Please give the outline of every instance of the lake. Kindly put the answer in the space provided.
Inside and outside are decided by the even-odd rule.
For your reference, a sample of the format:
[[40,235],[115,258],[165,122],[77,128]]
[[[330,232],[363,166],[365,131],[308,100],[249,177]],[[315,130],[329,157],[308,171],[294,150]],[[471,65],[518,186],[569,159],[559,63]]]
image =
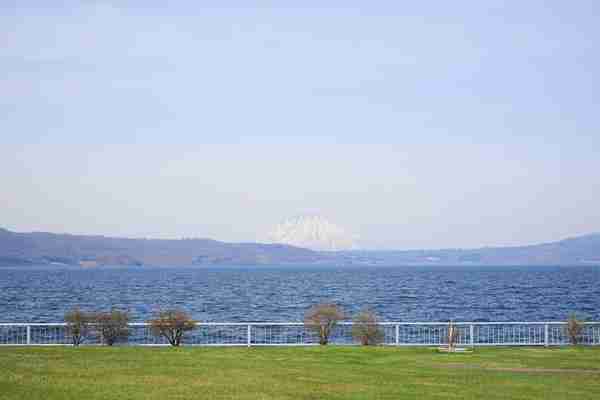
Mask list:
[[0,267],[0,322],[61,322],[66,311],[76,306],[89,311],[107,310],[113,307],[129,310],[134,321],[143,321],[159,308],[179,307],[185,309],[197,320],[237,322],[260,321],[300,321],[307,308],[318,302],[336,302],[352,315],[364,307],[374,310],[384,321],[531,321],[564,320],[571,311],[595,320],[600,320],[600,267],[400,267],[252,266],[186,267],[101,267],[85,269],[80,267],[44,266],[40,267]]

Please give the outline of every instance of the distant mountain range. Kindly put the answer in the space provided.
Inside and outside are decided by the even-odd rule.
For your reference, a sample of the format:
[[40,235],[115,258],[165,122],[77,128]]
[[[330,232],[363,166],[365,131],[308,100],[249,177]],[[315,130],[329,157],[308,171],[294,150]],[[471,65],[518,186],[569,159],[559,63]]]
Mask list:
[[453,249],[398,251],[357,251],[338,253],[338,257],[344,257],[345,263],[360,264],[408,265],[494,265],[498,266],[507,265],[600,265],[600,234],[591,234],[554,242],[524,246],[500,247],[489,247],[474,249]]
[[100,265],[184,265],[207,264],[267,264],[310,263],[318,262],[320,255],[310,250],[286,245],[249,243],[226,243],[208,239],[183,239],[179,240],[133,239],[34,232],[35,233],[18,233],[0,229],[0,265],[16,265],[61,264],[91,266]]
[[105,265],[159,265],[164,266],[187,265],[238,265],[295,264],[302,265],[319,264],[342,265],[589,265],[600,265],[600,233],[566,239],[561,241],[536,245],[512,247],[490,247],[475,249],[453,249],[397,251],[354,251],[321,252],[283,244],[237,243],[226,243],[208,239],[161,240],[157,239],[133,239],[35,232],[31,233],[19,233],[0,229],[0,265],[12,266],[48,264],[60,264],[90,266]]

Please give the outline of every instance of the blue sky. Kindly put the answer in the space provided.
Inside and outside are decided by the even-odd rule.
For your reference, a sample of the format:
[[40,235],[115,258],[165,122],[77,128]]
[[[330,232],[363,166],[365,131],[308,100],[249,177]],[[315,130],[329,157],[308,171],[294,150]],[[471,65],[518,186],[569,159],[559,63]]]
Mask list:
[[162,237],[207,237],[235,241],[262,240],[272,225],[291,215],[319,212],[360,237],[364,246],[374,248],[422,248],[517,244],[550,240],[600,230],[600,139],[598,71],[600,67],[600,5],[595,1],[412,2],[315,2],[299,2],[293,8],[278,2],[181,2],[166,7],[160,2],[68,2],[49,8],[46,2],[16,2],[0,5],[0,225],[10,229]]

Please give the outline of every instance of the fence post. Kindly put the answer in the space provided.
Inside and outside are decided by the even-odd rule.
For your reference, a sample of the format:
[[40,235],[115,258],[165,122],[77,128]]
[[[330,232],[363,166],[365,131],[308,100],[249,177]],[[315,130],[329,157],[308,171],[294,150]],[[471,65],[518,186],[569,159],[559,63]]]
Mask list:
[[395,326],[395,345],[398,346],[399,344],[399,326],[397,323]]
[[474,325],[472,324],[470,324],[470,344],[473,349],[474,347]]
[[544,346],[547,347],[549,346],[549,325],[546,323],[544,326]]
[[247,347],[251,347],[251,326],[252,325],[248,324],[247,329]]
[[32,326],[28,325],[26,327],[26,341],[27,345],[30,345],[31,343],[31,327]]

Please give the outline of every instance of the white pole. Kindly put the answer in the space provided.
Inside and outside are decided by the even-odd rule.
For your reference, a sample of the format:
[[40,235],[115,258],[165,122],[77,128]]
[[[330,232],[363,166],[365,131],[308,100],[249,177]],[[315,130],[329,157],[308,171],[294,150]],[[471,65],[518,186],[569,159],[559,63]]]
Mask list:
[[247,326],[247,346],[250,347],[251,347],[251,326],[249,323]]
[[31,326],[29,325],[28,324],[26,328],[27,340],[27,345],[30,345],[31,343]]
[[545,339],[544,343],[545,347],[548,347],[549,345],[549,326],[547,323],[543,326],[545,326]]
[[399,344],[399,325],[395,325],[395,345],[398,346]]
[[474,348],[474,325],[472,324],[470,324],[470,343],[472,348]]

